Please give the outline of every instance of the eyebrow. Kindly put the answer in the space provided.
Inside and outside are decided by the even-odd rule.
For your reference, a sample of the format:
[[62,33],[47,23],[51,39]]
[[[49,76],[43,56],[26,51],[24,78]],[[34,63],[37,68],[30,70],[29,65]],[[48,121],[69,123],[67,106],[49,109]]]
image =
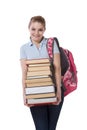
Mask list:
[[[42,28],[37,29],[43,31],[42,30],[44,29]],[[32,27],[31,29],[35,29],[37,28]]]

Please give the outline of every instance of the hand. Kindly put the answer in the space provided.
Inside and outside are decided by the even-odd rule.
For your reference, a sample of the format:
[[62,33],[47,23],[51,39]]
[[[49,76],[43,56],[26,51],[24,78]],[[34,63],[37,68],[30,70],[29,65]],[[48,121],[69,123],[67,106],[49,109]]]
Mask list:
[[60,87],[57,91],[56,95],[57,99],[57,102],[51,104],[55,105],[59,105],[59,104],[61,101],[61,89]]
[[33,107],[34,105],[33,104],[29,104],[27,103],[27,99],[25,97],[24,101],[24,105],[28,107]]
[[24,104],[25,106],[30,107],[35,106],[32,104],[28,104],[27,101],[25,94],[23,94]]

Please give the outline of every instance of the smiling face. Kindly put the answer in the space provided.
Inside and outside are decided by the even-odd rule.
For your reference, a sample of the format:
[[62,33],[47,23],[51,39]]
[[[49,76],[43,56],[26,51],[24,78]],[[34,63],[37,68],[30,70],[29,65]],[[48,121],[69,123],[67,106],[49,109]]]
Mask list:
[[42,23],[35,21],[37,22],[31,22],[29,29],[30,32],[30,36],[33,43],[40,43],[41,40],[43,36],[45,29],[45,28]]

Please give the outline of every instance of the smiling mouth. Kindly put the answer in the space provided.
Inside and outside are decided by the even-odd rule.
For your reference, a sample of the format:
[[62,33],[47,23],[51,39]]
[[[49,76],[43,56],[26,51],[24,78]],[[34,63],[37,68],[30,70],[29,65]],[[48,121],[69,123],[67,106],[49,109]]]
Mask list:
[[32,36],[35,38],[39,38],[41,36]]

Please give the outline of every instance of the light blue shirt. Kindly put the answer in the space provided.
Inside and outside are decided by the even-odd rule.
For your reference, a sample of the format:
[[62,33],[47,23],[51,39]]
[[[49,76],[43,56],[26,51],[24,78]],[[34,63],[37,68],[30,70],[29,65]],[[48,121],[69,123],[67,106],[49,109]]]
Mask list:
[[[20,51],[20,59],[36,59],[45,58],[49,58],[46,45],[47,43],[47,39],[46,38],[42,38],[44,39],[40,42],[40,46],[38,49],[35,44],[33,44],[31,40],[27,43],[21,46]],[[52,52],[56,53],[60,53],[58,48],[55,41],[54,43],[54,51]]]

